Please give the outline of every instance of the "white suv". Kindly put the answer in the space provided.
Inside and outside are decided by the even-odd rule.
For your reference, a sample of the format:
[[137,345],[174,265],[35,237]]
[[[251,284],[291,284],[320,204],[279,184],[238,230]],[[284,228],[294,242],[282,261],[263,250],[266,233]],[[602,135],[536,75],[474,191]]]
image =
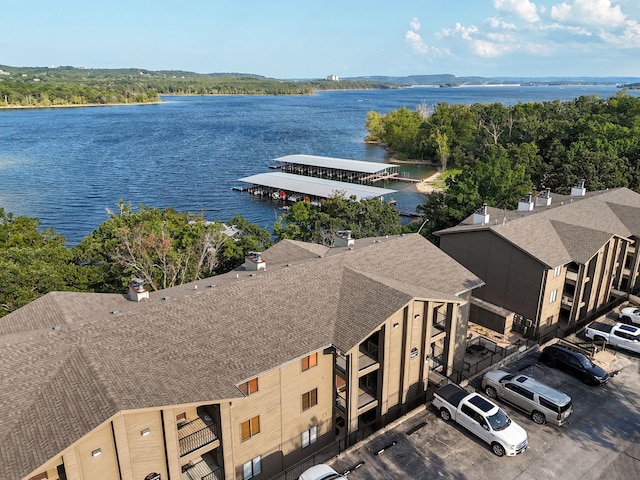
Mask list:
[[620,310],[619,317],[622,323],[631,323],[635,324],[640,325],[640,308],[629,306],[631,307],[625,307]]
[[320,464],[312,467],[303,472],[299,477],[298,480],[347,480],[346,477],[339,474],[332,468],[324,464]]

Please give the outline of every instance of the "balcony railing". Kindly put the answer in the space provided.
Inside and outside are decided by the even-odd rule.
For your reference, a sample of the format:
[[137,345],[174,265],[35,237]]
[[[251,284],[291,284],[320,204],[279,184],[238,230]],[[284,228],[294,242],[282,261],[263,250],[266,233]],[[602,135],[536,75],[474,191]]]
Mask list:
[[374,403],[374,401],[377,406],[377,400],[374,395],[367,391],[361,388],[359,389],[358,402],[358,409],[361,409],[366,406],[370,405]]
[[199,461],[183,471],[181,478],[181,480],[224,480],[224,472],[221,466],[216,465],[211,461],[206,461],[203,456],[203,460]]
[[366,352],[360,351],[359,354],[359,371],[365,370],[366,369],[378,363],[376,359]]
[[215,424],[211,422],[205,422],[203,419],[199,418],[185,425],[178,430],[180,453],[181,457],[186,455],[198,449],[214,442],[219,439],[218,438],[215,431]]

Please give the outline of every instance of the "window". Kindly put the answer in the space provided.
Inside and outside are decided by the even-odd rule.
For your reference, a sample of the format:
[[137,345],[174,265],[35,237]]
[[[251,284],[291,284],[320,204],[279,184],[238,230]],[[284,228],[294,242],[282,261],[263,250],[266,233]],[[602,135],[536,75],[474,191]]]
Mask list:
[[255,378],[251,380],[240,385],[239,384],[239,389],[247,396],[258,391],[258,378]]
[[258,456],[247,462],[243,466],[243,479],[246,480],[252,479],[252,478],[261,473],[261,458],[262,457]]
[[302,410],[304,411],[316,405],[317,403],[317,388],[303,394],[302,395]]
[[550,298],[550,303],[556,302],[555,301],[557,297],[557,289],[553,289],[555,290],[551,291]]
[[303,358],[302,357],[301,363],[302,367],[302,371],[305,371],[317,365],[317,352],[310,355]]
[[256,416],[246,421],[241,423],[241,428],[242,442],[249,439],[260,432],[260,421],[259,416]]
[[562,270],[562,266],[556,266],[554,270],[554,277],[558,277],[561,273]]
[[314,443],[317,441],[317,426],[313,426],[308,430],[302,433],[302,448],[305,448]]

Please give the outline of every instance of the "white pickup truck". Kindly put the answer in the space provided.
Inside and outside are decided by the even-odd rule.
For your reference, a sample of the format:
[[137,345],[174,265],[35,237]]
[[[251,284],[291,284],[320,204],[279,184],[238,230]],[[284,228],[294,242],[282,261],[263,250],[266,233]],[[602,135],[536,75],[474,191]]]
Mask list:
[[510,419],[502,409],[477,393],[469,393],[457,385],[449,384],[438,389],[434,394],[432,405],[438,410],[440,417],[447,422],[452,419],[483,440],[490,445],[494,454],[498,456],[514,456],[525,451],[528,445],[527,434],[525,430]]
[[616,347],[638,353],[640,353],[640,327],[619,323],[613,325],[600,322],[594,322],[588,326],[585,332],[586,337],[597,342],[605,342]]

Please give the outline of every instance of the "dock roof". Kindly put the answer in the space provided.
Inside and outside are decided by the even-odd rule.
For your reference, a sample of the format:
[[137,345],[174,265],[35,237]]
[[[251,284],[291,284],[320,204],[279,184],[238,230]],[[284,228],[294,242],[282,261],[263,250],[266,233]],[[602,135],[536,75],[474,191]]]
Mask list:
[[282,156],[273,160],[276,162],[321,167],[332,169],[366,173],[377,173],[384,172],[390,169],[397,169],[397,166],[383,163],[362,161],[310,155],[300,154]]
[[378,197],[395,193],[397,190],[383,188],[351,183],[336,181],[281,172],[255,174],[241,179],[239,181],[276,189],[286,190],[297,193],[311,195],[323,198],[328,198],[337,191],[344,191],[347,198],[354,196],[358,201],[362,199]]

